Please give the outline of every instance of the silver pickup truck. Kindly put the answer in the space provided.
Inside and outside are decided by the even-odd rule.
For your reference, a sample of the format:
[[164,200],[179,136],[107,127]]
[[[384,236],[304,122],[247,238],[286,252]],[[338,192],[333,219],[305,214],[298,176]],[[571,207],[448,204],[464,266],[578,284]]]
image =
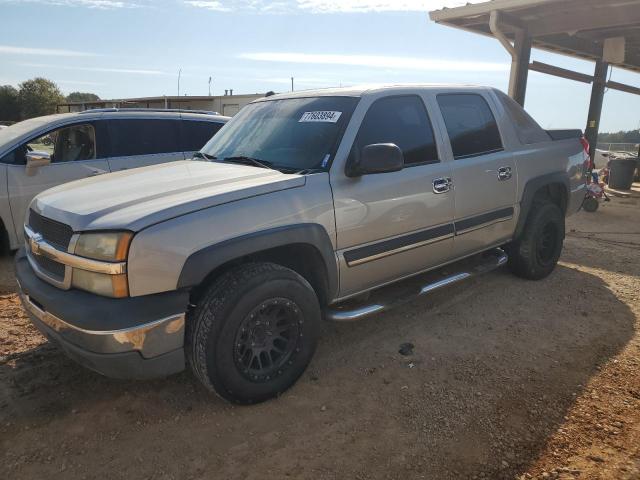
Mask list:
[[[578,211],[583,201],[588,160],[579,131],[545,131],[518,105],[496,89],[467,86],[417,86],[413,85],[317,90],[273,96],[250,103],[198,153],[199,161],[181,161],[81,180],[48,190],[33,199],[25,226],[26,247],[17,255],[16,264],[22,299],[36,326],[81,364],[109,376],[146,378],[181,372],[188,363],[203,385],[234,402],[255,403],[276,396],[292,385],[308,366],[316,347],[321,319],[351,321],[379,312],[402,301],[507,263],[518,277],[540,280],[552,272],[562,250],[565,216]],[[405,295],[384,286],[405,279]]]

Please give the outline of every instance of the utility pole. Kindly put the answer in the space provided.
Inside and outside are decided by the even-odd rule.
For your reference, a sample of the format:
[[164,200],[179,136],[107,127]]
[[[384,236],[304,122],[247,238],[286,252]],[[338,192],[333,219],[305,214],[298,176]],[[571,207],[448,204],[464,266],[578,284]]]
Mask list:
[[294,89],[294,77],[291,77],[291,90],[293,93]]
[[177,83],[178,91],[178,96],[180,96],[180,85],[181,71],[182,69],[180,68],[178,72],[178,79]]
[[588,115],[588,121],[585,130],[585,137],[589,143],[590,147],[590,166],[593,166],[596,151],[600,120],[607,79],[607,75],[609,68],[609,64],[601,58],[596,60],[590,101]]
[[208,82],[208,95],[211,96],[211,86],[212,78],[210,75]]

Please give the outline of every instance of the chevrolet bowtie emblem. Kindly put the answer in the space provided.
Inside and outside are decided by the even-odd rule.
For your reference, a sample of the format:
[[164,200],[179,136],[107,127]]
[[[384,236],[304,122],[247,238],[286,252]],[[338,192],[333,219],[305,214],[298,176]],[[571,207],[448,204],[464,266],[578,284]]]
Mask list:
[[40,255],[40,243],[43,239],[42,235],[38,233],[36,233],[31,237],[30,242],[31,252],[36,255]]

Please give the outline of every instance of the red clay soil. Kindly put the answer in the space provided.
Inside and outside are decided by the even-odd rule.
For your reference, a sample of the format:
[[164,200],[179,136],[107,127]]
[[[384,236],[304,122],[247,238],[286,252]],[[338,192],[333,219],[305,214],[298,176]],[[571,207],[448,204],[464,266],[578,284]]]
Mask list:
[[[294,388],[276,400],[252,407],[234,407],[203,390],[189,372],[153,382],[112,381],[79,367],[39,335],[26,318],[17,300],[9,258],[0,267],[0,434],[0,478],[13,479],[286,479],[512,479],[516,478],[640,479],[640,458],[640,200],[616,198],[595,213],[580,213],[570,219],[562,262],[548,279],[536,283],[517,279],[502,269],[356,324],[326,324],[313,364]],[[406,341],[416,346],[407,357],[397,352]]]

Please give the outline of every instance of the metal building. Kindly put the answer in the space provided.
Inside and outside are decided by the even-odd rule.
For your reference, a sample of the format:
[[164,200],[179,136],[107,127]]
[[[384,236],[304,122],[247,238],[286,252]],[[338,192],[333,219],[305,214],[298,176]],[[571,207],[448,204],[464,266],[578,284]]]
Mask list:
[[131,98],[103,100],[88,102],[72,102],[59,104],[56,108],[57,113],[75,112],[98,108],[144,108],[167,109],[205,110],[218,112],[222,115],[233,116],[244,106],[254,100],[266,96],[262,94],[230,94],[218,96],[166,96]]
[[[613,66],[640,73],[640,0],[494,0],[455,8],[448,8],[430,12],[430,19],[440,24],[494,37],[500,41],[512,57],[509,87],[509,95],[523,105],[526,93],[528,71],[532,70],[593,85],[585,134],[591,145],[596,146],[605,88],[619,90],[640,96],[640,88],[606,80],[609,67]],[[539,62],[530,62],[531,47],[593,61],[595,65],[593,75],[587,75]],[[596,148],[591,148],[592,160]]]

